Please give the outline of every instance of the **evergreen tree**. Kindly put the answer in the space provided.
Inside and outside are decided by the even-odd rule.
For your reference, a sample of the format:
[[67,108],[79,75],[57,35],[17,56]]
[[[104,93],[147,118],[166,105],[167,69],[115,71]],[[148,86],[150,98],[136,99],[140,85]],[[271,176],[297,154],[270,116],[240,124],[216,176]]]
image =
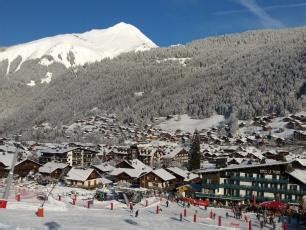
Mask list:
[[191,144],[190,148],[189,163],[189,170],[193,170],[201,168],[200,167],[201,156],[200,149],[200,138],[198,130],[196,129],[193,135]]

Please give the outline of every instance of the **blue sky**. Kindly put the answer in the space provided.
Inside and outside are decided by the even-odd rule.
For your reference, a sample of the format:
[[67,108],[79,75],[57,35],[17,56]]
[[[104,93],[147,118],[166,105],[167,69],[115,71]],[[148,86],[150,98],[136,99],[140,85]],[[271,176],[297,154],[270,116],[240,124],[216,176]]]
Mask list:
[[160,46],[166,46],[179,43],[185,44],[193,40],[222,34],[233,33],[249,30],[267,28],[283,28],[301,26],[306,26],[306,0],[108,0],[17,0],[0,0],[0,46],[7,46],[26,42],[45,37],[63,33],[82,32],[92,29],[106,28],[122,21],[136,26],[153,41]]

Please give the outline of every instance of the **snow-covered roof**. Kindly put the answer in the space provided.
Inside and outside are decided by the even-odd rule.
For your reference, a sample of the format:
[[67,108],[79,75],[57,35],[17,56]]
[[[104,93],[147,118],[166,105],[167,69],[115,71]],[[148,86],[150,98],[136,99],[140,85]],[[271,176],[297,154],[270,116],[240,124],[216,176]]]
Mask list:
[[293,160],[296,161],[302,165],[302,166],[306,167],[306,159],[297,159]]
[[42,153],[58,154],[63,154],[69,152],[78,148],[79,147],[66,147],[64,148],[46,148],[39,151]]
[[287,173],[300,181],[305,184],[306,184],[306,170],[299,169],[295,169],[295,170],[291,172],[287,172]]
[[198,177],[197,175],[192,173],[187,170],[184,170],[180,168],[176,167],[168,167],[170,168],[166,168],[170,171],[175,174],[180,176],[184,178],[184,181],[189,181],[194,179]]
[[243,161],[244,160],[247,158],[229,158],[228,157],[227,162],[229,162],[234,160],[235,161],[239,164],[241,164]]
[[95,170],[90,168],[88,169],[83,169],[71,168],[71,169],[68,173],[66,179],[68,180],[85,181],[87,180],[90,175],[90,174]]
[[114,168],[114,166],[113,166],[108,163],[103,163],[98,165],[94,165],[92,166],[104,172],[108,172],[113,170]]
[[15,153],[16,151],[16,147],[13,145],[0,145],[0,152],[11,153]]
[[174,158],[177,154],[183,150],[185,149],[181,147],[177,147],[173,149],[171,148],[169,148],[164,151],[165,153],[166,154],[161,157],[165,158]]
[[139,160],[137,159],[133,159],[135,160],[129,161],[131,162],[131,166],[134,168],[143,172],[148,172],[152,171],[152,168],[149,166],[145,164]]
[[26,161],[30,161],[39,165],[41,165],[39,163],[32,160],[25,158],[27,159],[24,159],[18,162],[16,162],[15,166],[16,166]]
[[39,172],[42,173],[47,173],[49,174],[53,172],[57,169],[63,169],[68,166],[66,165],[68,164],[61,163],[51,162],[47,162],[47,163],[43,165],[43,166],[39,168]]
[[143,173],[147,173],[143,171],[142,170],[126,168],[116,168],[112,171],[111,171],[110,175],[113,176],[117,176],[123,173],[127,174],[128,175],[133,178],[137,178],[143,174]]
[[9,168],[10,168],[13,161],[14,154],[10,153],[0,153],[0,162],[1,162],[6,166]]
[[114,183],[112,181],[104,177],[103,177],[98,180],[102,183],[100,184],[109,184]]
[[242,151],[238,151],[237,154],[239,154],[239,155],[244,157],[247,156],[248,153]]
[[163,180],[166,181],[172,180],[176,178],[175,176],[174,176],[170,173],[164,169],[160,168],[162,169],[157,169],[151,172],[153,173]]

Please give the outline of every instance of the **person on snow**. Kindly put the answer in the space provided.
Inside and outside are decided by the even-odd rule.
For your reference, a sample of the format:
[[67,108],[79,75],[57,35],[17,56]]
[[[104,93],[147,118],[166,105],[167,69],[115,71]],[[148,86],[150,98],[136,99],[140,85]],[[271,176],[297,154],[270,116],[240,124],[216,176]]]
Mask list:
[[135,215],[135,217],[138,217],[139,210],[136,210]]
[[166,203],[166,207],[169,207],[169,201],[167,199]]

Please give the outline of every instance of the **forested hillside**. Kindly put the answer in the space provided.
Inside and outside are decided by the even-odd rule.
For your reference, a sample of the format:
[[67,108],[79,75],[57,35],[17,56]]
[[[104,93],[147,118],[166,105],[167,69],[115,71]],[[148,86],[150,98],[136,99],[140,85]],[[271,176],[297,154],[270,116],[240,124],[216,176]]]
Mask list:
[[2,111],[9,107],[9,113],[2,113],[1,128],[2,132],[30,127],[34,124],[38,124],[47,121],[53,124],[65,124],[82,116],[94,107],[118,114],[122,121],[144,122],[156,116],[187,113],[198,118],[209,116],[215,113],[228,115],[235,111],[239,119],[246,119],[259,115],[275,112],[282,115],[288,112],[294,112],[302,110],[305,91],[306,67],[306,27],[295,29],[256,31],[195,41],[184,46],[175,46],[167,48],[158,48],[143,52],[132,52],[123,54],[114,59],[105,59],[100,62],[89,64],[71,69],[61,69],[48,85],[30,87],[21,83],[23,78],[28,80],[35,78],[36,71],[29,71],[36,68],[34,63],[24,66],[17,72],[10,75],[3,74],[0,81],[1,103]]

